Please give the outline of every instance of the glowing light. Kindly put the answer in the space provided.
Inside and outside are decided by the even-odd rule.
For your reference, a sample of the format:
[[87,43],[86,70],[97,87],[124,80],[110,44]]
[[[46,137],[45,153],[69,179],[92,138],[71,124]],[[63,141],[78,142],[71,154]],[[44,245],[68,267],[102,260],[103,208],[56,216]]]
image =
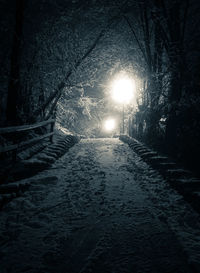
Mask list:
[[104,127],[106,131],[113,131],[116,127],[116,123],[114,119],[107,119],[104,124]]
[[133,98],[135,89],[135,83],[133,79],[125,78],[119,78],[114,81],[112,87],[112,96],[114,100],[120,103],[126,104],[130,102]]

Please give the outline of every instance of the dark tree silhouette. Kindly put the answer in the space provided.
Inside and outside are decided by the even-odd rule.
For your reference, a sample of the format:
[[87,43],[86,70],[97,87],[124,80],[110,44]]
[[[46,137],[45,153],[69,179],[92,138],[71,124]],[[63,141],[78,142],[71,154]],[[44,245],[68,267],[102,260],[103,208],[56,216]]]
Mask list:
[[[26,1],[26,12],[24,12],[25,0],[17,0],[15,4],[15,24],[11,47],[9,38],[7,44],[11,51],[10,58],[10,70],[7,91],[2,93],[1,106],[7,99],[6,120],[6,125],[37,122],[60,114],[67,115],[70,121],[65,123],[63,117],[59,119],[67,126],[75,128],[74,119],[86,126],[92,112],[95,117],[111,112],[105,97],[103,103],[97,104],[98,93],[101,88],[102,94],[108,94],[105,83],[122,69],[138,79],[137,107],[127,112],[126,122],[129,126],[129,131],[131,135],[159,149],[183,160],[190,158],[192,153],[198,155],[200,134],[199,107],[199,65],[200,61],[199,50],[200,39],[199,18],[199,1],[193,0],[157,0],[118,1],[104,1],[103,5],[100,1],[38,1]],[[96,95],[96,101],[92,100],[87,94],[88,85]],[[5,120],[5,107],[3,108],[1,122]],[[83,91],[75,93],[80,85]],[[12,22],[8,28],[12,30]],[[101,108],[105,105],[105,113]],[[93,131],[87,128],[86,132]],[[5,89],[6,84],[0,88]],[[62,110],[57,111],[57,107]]]
[[25,0],[16,0],[15,2],[16,8],[16,12],[15,27],[13,35],[13,41],[11,57],[10,74],[7,99],[7,111],[6,109],[8,125],[9,124],[13,124],[12,125],[21,123],[20,122],[17,107],[18,107],[20,90],[20,62],[21,42],[22,40],[23,28],[24,10]]

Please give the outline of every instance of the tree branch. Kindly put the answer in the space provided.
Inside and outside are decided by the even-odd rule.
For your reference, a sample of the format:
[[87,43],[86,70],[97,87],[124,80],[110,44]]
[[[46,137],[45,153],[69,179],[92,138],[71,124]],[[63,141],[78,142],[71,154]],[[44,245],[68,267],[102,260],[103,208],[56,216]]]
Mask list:
[[187,19],[187,17],[189,9],[189,0],[186,0],[186,4],[183,18],[182,35],[181,33],[181,44],[183,44],[185,35],[185,31]]
[[123,13],[123,17],[124,19],[127,23],[137,43],[140,50],[141,51],[144,58],[147,64],[148,64],[147,58],[144,50],[141,43],[140,42],[137,36],[135,31],[132,26],[128,18]]
[[45,103],[41,106],[33,113],[33,117],[37,117],[40,113],[42,111],[44,111],[53,100],[55,97],[57,100],[58,101],[62,93],[62,91],[65,86],[66,81],[68,80],[71,75],[81,64],[90,54],[95,48],[99,42],[100,40],[105,34],[107,30],[113,23],[119,14],[117,16],[113,16],[109,21],[105,28],[102,30],[101,31],[95,40],[92,45],[80,59],[75,63],[74,67],[70,69],[62,82],[60,83],[59,84],[55,90],[50,96]]

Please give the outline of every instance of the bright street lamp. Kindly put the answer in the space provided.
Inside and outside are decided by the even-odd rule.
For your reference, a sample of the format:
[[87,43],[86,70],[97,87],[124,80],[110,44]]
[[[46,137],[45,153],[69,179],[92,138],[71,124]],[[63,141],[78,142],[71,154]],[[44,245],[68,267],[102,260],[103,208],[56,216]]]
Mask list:
[[113,131],[116,127],[116,123],[114,119],[107,119],[104,123],[104,129],[108,132],[109,132]]
[[135,86],[135,85],[134,81],[127,78],[122,78],[114,81],[112,88],[112,96],[115,101],[120,103],[127,104],[130,102],[133,97],[133,93]]
[[135,89],[135,81],[132,79],[126,77],[124,78],[120,78],[115,80],[112,85],[112,98],[117,102],[122,104],[123,106],[123,135],[124,133],[124,105],[130,103],[133,98]]

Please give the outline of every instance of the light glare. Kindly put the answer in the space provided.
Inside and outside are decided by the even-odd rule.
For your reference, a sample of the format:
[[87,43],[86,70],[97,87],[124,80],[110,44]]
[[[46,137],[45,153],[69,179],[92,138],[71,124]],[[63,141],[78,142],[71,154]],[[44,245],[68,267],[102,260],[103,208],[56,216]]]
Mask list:
[[111,131],[115,129],[116,125],[115,120],[113,119],[107,119],[104,124],[105,130],[107,131]]
[[133,99],[133,95],[135,87],[135,84],[133,80],[126,78],[122,78],[114,81],[112,88],[112,96],[114,100],[120,103],[128,103]]

